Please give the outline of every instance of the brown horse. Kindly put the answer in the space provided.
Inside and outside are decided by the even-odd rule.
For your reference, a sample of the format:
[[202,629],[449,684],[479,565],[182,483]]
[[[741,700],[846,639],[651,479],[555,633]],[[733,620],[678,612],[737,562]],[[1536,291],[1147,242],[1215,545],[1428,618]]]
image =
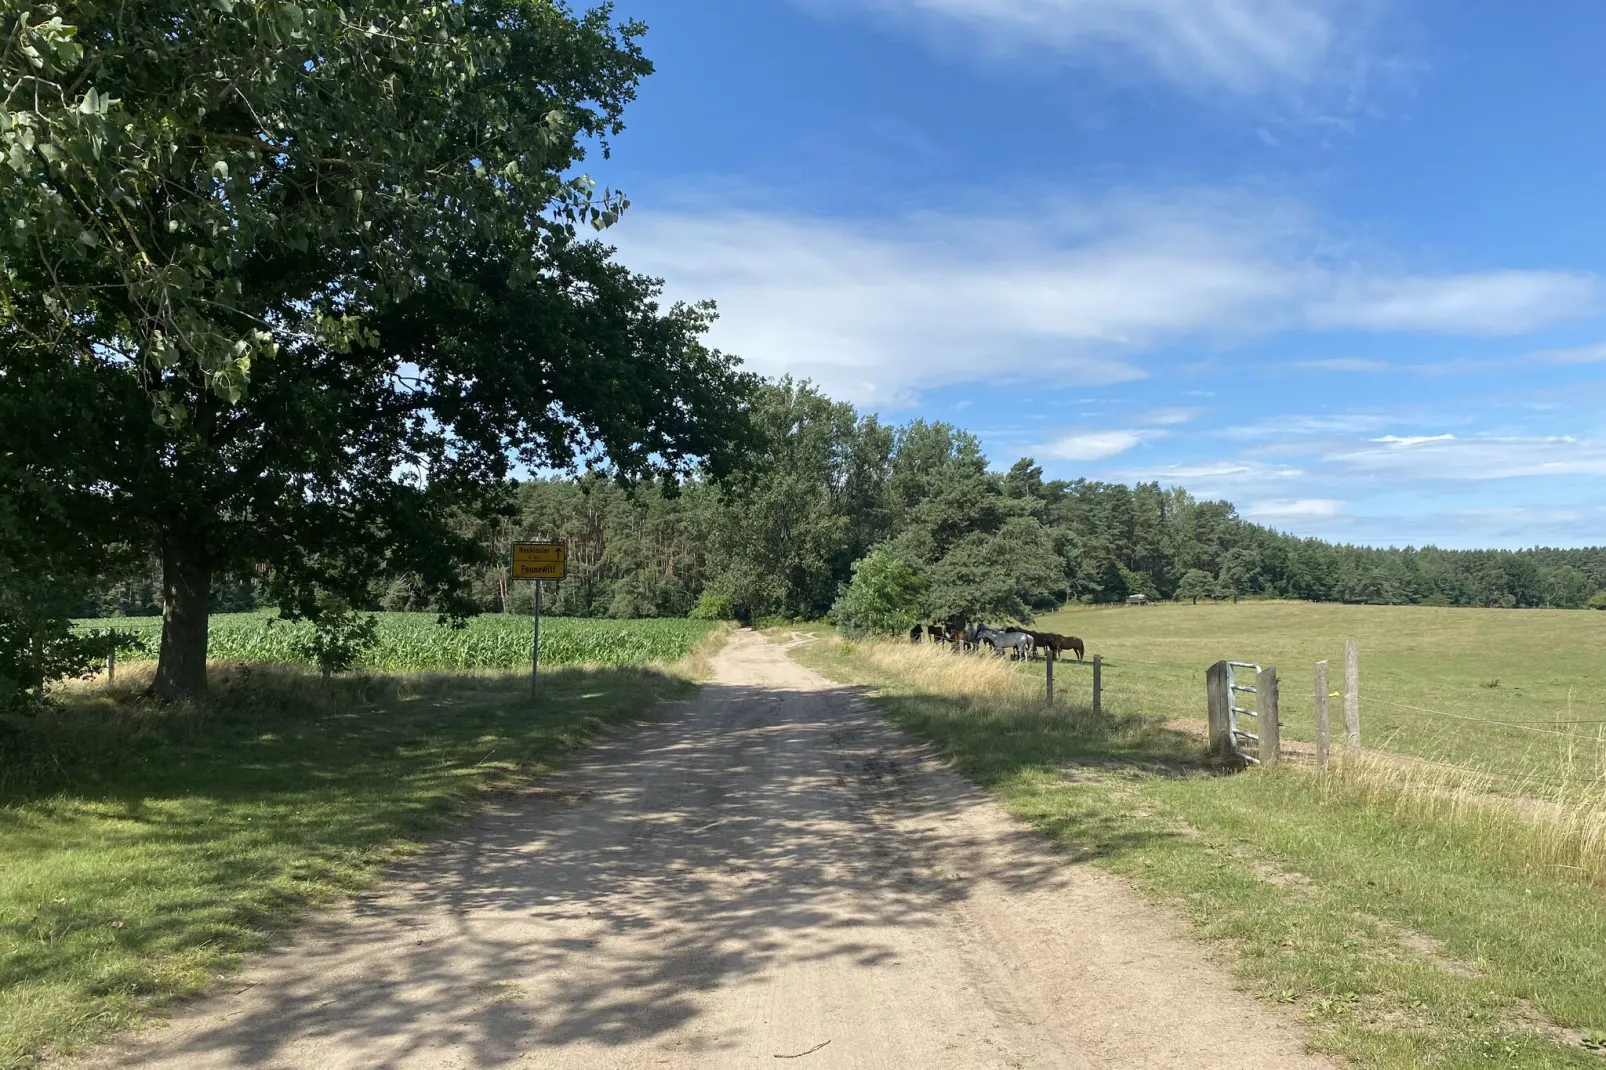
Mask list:
[[1029,632],[1036,647],[1045,651],[1046,655],[1051,657],[1061,652],[1074,652],[1079,662],[1084,659],[1085,645],[1081,638],[1064,636],[1054,633]]

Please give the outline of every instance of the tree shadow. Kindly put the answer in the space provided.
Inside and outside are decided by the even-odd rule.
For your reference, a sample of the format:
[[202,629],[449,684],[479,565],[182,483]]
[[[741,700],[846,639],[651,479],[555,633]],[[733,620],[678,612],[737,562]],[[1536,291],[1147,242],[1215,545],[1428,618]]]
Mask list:
[[[311,1051],[360,1053],[363,1066],[425,1065],[433,1052],[451,1049],[474,1066],[497,1066],[534,1052],[668,1041],[712,1051],[738,1043],[745,1023],[704,1023],[711,991],[768,984],[774,970],[829,963],[873,972],[894,960],[910,934],[936,941],[981,886],[1021,895],[1067,889],[1080,878],[1065,856],[1033,831],[1001,819],[990,795],[942,766],[933,749],[892,729],[861,688],[795,689],[709,683],[696,701],[636,732],[595,747],[577,766],[525,788],[511,788],[460,832],[395,871],[385,891],[362,897],[350,911],[317,920],[250,974],[239,994],[186,1010],[173,1036],[160,1035],[120,1065],[247,1066],[309,1063]],[[1076,857],[1124,849],[1156,834],[1111,827]]]

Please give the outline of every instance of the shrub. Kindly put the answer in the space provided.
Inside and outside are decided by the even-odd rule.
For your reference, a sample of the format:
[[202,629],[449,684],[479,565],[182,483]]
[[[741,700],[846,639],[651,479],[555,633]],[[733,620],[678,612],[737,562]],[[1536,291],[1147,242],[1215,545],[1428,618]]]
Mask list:
[[1602,590],[1596,592],[1588,601],[1589,608],[1599,610],[1606,610],[1606,590]]
[[735,619],[736,614],[733,601],[729,595],[715,592],[704,592],[696,605],[688,615],[690,620],[725,621]]
[[360,615],[344,609],[321,613],[310,631],[302,631],[293,638],[291,648],[297,659],[315,664],[326,681],[334,674],[347,672],[374,649],[378,643],[377,618],[372,615]]
[[909,632],[920,619],[921,601],[927,585],[924,576],[904,562],[882,551],[874,551],[853,565],[853,581],[831,609],[832,618],[846,636],[899,635]]
[[132,633],[105,628],[77,630],[56,604],[24,597],[16,589],[0,592],[0,712],[30,712],[43,702],[49,685],[66,678],[87,678],[100,670],[112,650],[144,649],[143,641]]

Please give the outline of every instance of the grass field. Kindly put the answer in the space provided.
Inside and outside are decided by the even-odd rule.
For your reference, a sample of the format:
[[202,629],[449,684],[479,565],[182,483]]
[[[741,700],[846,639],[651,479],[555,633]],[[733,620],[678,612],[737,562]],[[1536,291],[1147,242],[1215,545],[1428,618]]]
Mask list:
[[[530,664],[532,627],[529,617],[495,614],[473,618],[461,630],[439,624],[436,613],[378,613],[378,644],[360,663],[360,667],[391,672],[444,671],[518,668]],[[677,660],[716,629],[712,623],[679,619],[603,620],[548,617],[541,623],[541,659],[547,665],[587,664],[618,665]],[[216,615],[211,618],[210,659],[285,663],[297,661],[296,638],[311,633],[311,624],[278,620],[273,612]],[[101,627],[136,633],[146,641],[145,651],[124,653],[127,659],[154,658],[162,626],[158,617],[79,620],[79,627]]]
[[[1188,918],[1215,954],[1233,965],[1244,988],[1304,1018],[1314,1047],[1364,1068],[1601,1067],[1606,1049],[1606,909],[1600,890],[1576,870],[1536,861],[1525,815],[1502,807],[1436,807],[1370,762],[1322,777],[1306,766],[1228,776],[1205,767],[1198,737],[1167,727],[1168,714],[1192,713],[1181,705],[1146,715],[1129,710],[1094,719],[1083,709],[1044,706],[1036,679],[997,663],[904,644],[843,644],[829,638],[794,650],[793,656],[839,681],[868,686],[893,721],[931,742],[965,775],[997,795],[1004,806],[1076,855],[1109,867]],[[1110,651],[1115,667],[1138,665],[1123,652],[1147,649],[1135,622],[1188,631],[1194,623],[1150,609],[1111,620],[1091,649]],[[1240,654],[1234,644],[1177,636],[1174,668],[1180,679],[1191,660]],[[1354,625],[1355,617],[1335,606],[1338,622],[1315,622],[1322,637]],[[1253,606],[1247,620],[1274,621],[1285,607]],[[1292,607],[1309,624],[1322,607]],[[1098,614],[1077,613],[1075,623],[1103,620]],[[1116,619],[1129,631],[1115,640]]]
[[545,675],[536,701],[524,672],[369,674],[324,683],[302,667],[214,665],[210,697],[195,707],[158,708],[140,700],[153,667],[132,665],[111,690],[96,681],[66,687],[56,708],[29,719],[0,720],[0,1068],[30,1067],[51,1050],[70,1050],[137,1021],[174,996],[195,991],[245,953],[259,950],[305,906],[331,902],[375,880],[381,865],[406,853],[465,812],[476,792],[546,771],[602,732],[640,718],[653,704],[684,693],[716,635],[699,626],[707,642],[680,664],[558,668]]
[[[1606,775],[1606,612],[1462,609],[1404,606],[1247,602],[1077,608],[1043,617],[1035,627],[1084,637],[1090,655],[1103,654],[1106,703],[1116,711],[1204,719],[1204,673],[1210,664],[1222,658],[1278,667],[1285,738],[1313,739],[1314,662],[1329,659],[1333,691],[1341,688],[1345,639],[1358,641],[1363,745],[1510,775],[1598,782]],[[1086,694],[1088,667],[1060,664],[1057,676],[1073,694]],[[1333,717],[1341,725],[1341,703],[1333,702]]]

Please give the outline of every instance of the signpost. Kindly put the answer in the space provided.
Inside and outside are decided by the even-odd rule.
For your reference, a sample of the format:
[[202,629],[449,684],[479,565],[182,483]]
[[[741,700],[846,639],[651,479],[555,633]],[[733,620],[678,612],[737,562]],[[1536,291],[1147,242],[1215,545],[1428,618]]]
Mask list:
[[566,575],[567,545],[562,543],[514,543],[511,578],[516,581],[536,581],[532,617],[532,656],[531,695],[535,695],[538,677],[540,629],[540,615],[542,600],[542,581],[564,579]]

